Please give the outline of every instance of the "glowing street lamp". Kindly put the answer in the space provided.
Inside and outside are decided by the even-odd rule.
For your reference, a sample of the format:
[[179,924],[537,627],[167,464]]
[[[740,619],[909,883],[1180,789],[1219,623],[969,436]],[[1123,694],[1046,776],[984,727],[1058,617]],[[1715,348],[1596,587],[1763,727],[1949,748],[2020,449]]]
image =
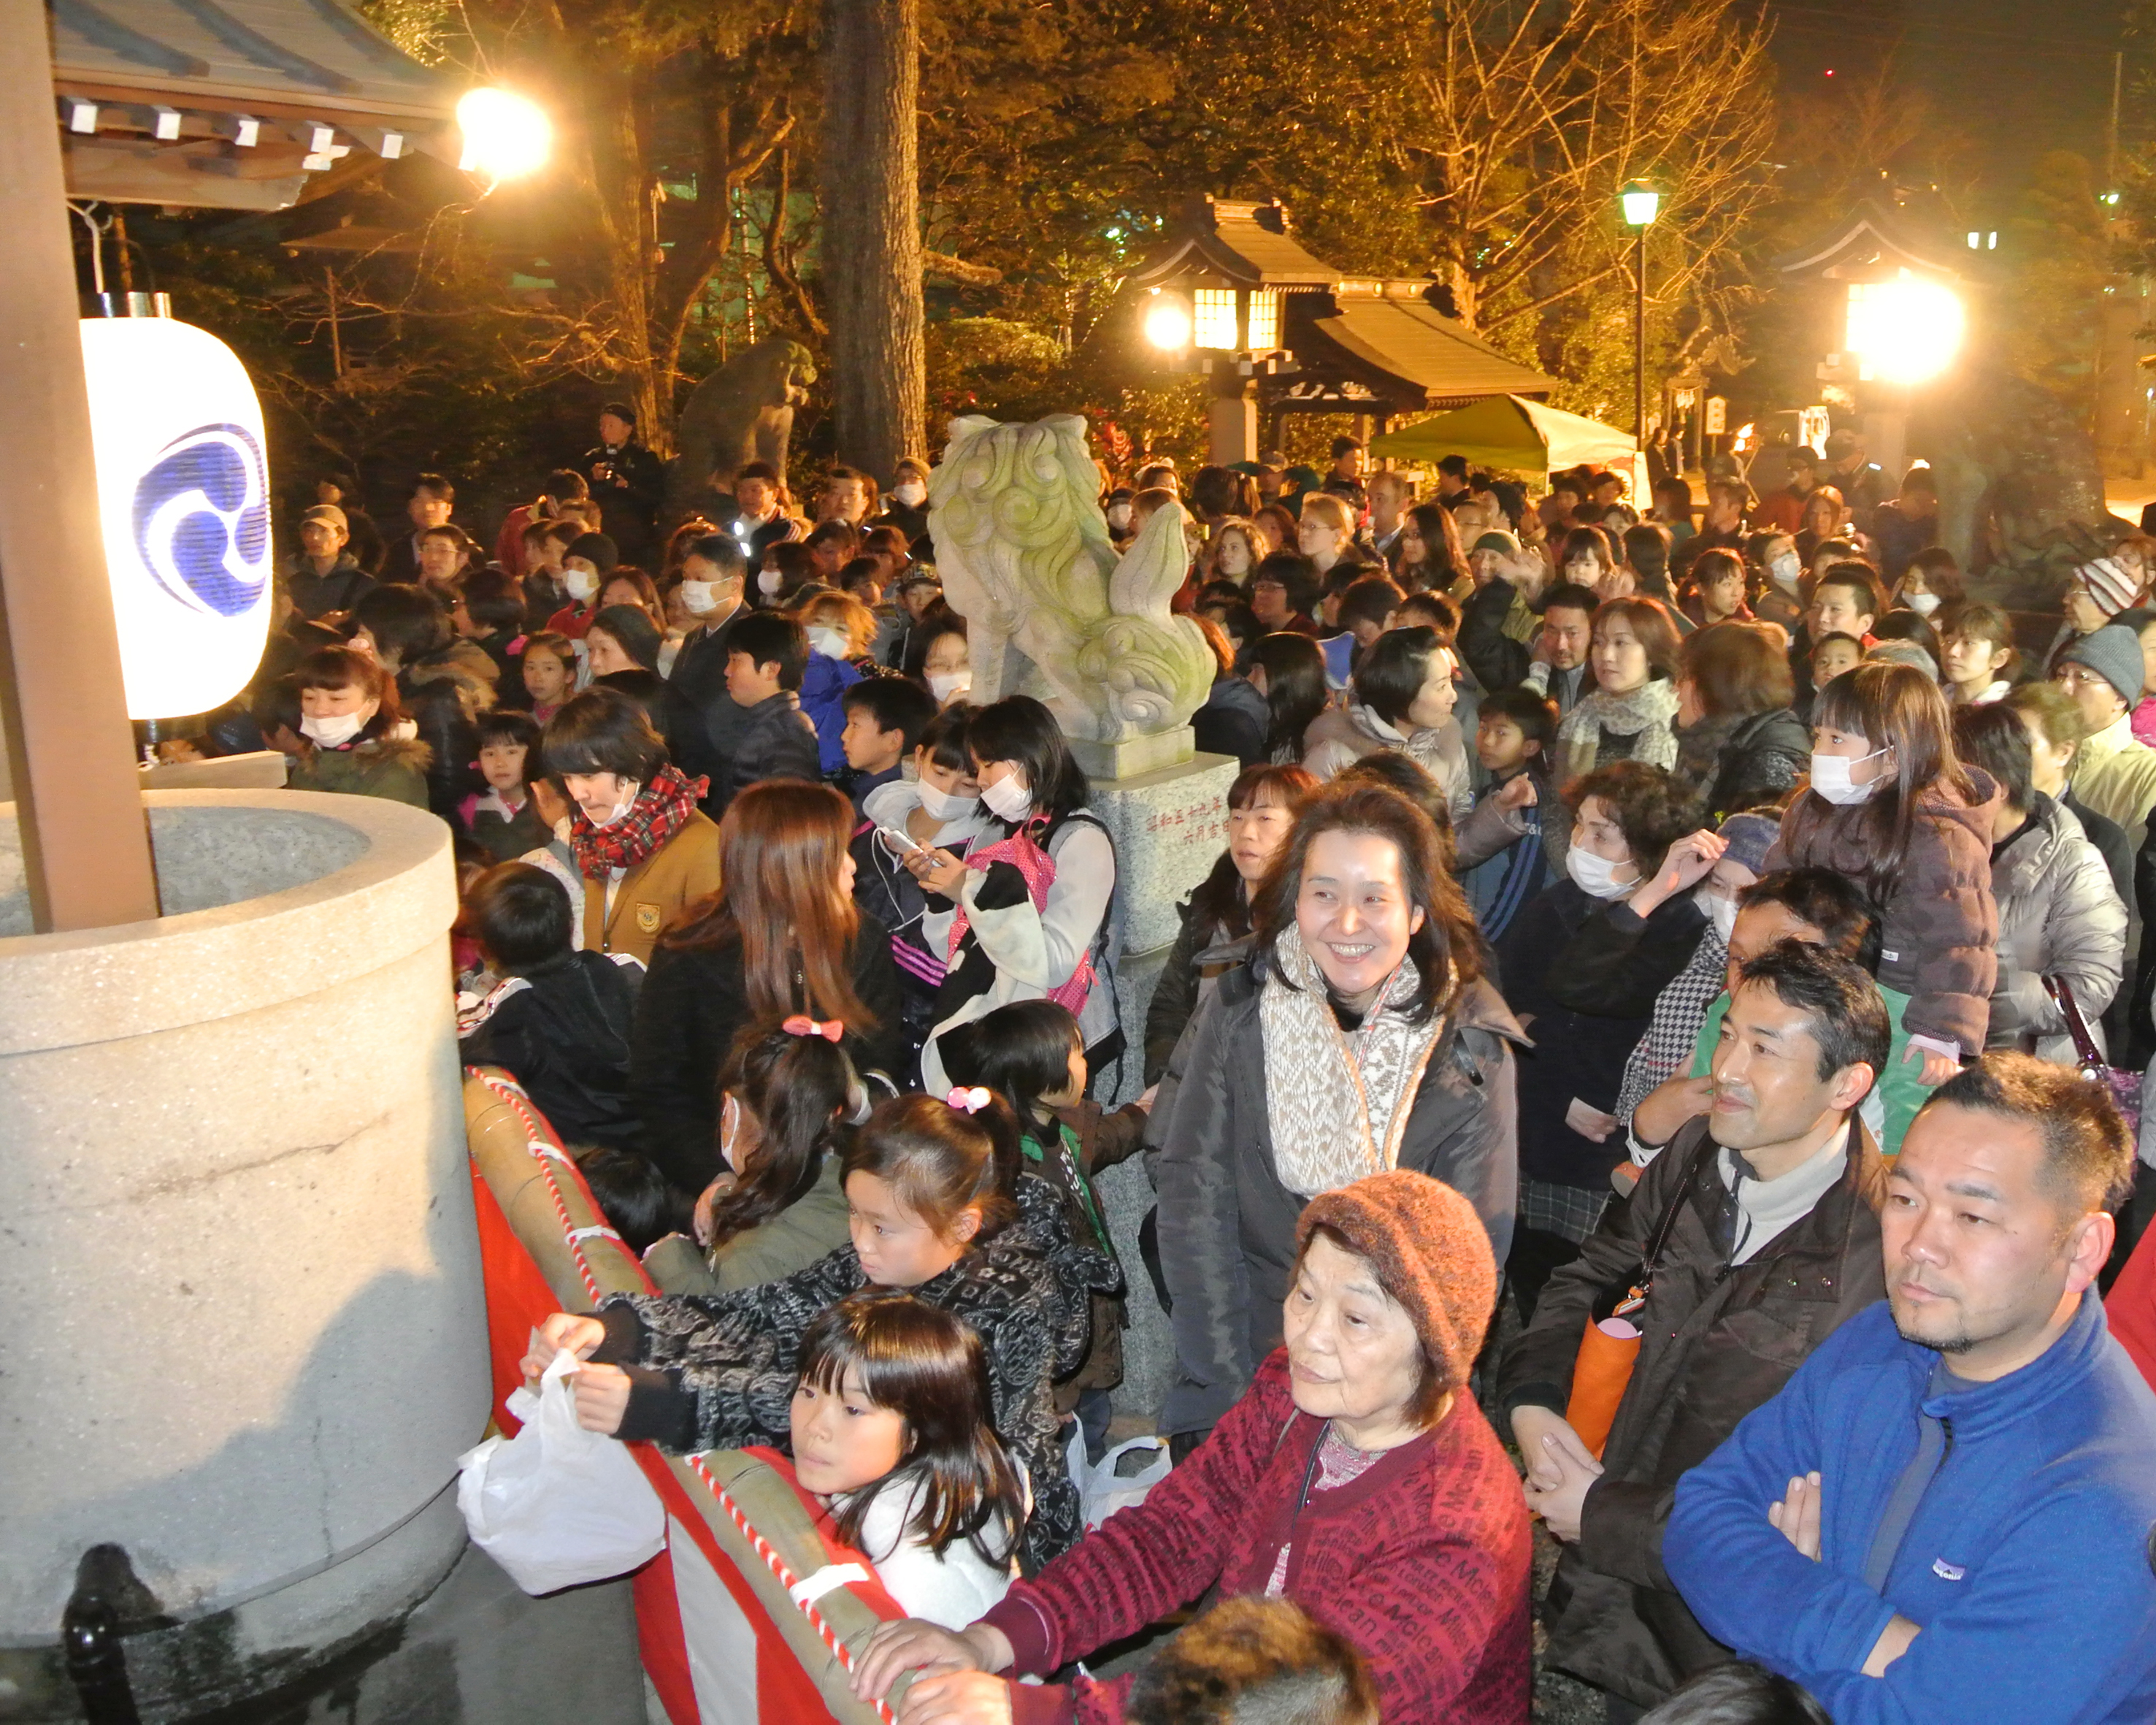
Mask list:
[[1645,449],[1645,316],[1646,248],[1648,230],[1659,217],[1661,192],[1643,181],[1635,180],[1621,188],[1619,198],[1624,224],[1636,232],[1635,332],[1635,434],[1637,445]]
[[1914,276],[1904,269],[1897,278],[1880,282],[1855,282],[1849,285],[1845,348],[1859,358],[1861,377],[1907,385],[1925,382],[1943,371],[1957,355],[1965,332],[1965,311],[1959,296],[1943,283]]
[[1168,352],[1179,352],[1189,348],[1193,334],[1193,321],[1189,309],[1179,297],[1155,292],[1143,317],[1142,332],[1148,344]]
[[465,141],[460,166],[464,171],[483,174],[495,182],[522,177],[544,166],[551,153],[552,125],[544,111],[527,98],[504,90],[483,87],[467,91],[457,106],[457,117]]

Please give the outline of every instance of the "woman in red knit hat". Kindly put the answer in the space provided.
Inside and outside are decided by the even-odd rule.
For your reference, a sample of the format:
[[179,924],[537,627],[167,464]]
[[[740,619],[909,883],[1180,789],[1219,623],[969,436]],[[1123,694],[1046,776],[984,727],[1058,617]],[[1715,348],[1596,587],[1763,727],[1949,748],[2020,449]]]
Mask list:
[[938,1725],[1116,1725],[1129,1679],[1024,1686],[989,1674],[1043,1675],[1151,1624],[1217,1586],[1221,1596],[1285,1597],[1357,1648],[1377,1685],[1387,1725],[1524,1725],[1530,1703],[1529,1530],[1512,1466],[1465,1385],[1496,1297],[1496,1268],[1484,1228],[1464,1197],[1427,1175],[1397,1169],[1312,1198],[1297,1223],[1298,1254],[1284,1309],[1285,1340],[1199,1449],[1137,1506],[1119,1511],[963,1632],[912,1619],[879,1628],[855,1669],[855,1693],[880,1697],[900,1673],[930,1666],[908,1692],[905,1718]]

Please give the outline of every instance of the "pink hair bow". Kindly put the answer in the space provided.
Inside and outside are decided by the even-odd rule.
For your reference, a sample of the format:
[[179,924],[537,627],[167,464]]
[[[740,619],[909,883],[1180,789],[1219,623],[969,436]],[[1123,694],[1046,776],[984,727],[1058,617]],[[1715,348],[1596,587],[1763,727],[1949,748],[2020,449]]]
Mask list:
[[973,1115],[988,1105],[991,1099],[991,1092],[985,1088],[977,1087],[956,1087],[950,1090],[945,1099],[949,1106]]
[[834,1043],[842,1038],[844,1028],[842,1021],[837,1020],[819,1022],[804,1015],[796,1014],[784,1019],[780,1027],[786,1033],[803,1037],[821,1037]]

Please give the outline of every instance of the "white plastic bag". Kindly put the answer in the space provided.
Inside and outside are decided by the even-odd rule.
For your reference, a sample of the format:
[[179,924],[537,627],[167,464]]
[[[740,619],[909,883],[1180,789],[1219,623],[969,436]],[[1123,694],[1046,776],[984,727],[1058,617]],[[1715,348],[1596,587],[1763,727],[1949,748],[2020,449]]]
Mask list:
[[521,1386],[508,1398],[509,1410],[524,1422],[516,1438],[491,1437],[459,1458],[458,1501],[470,1537],[528,1594],[536,1595],[624,1574],[654,1557],[665,1543],[665,1515],[657,1494],[622,1442],[578,1425],[570,1377],[580,1362],[564,1349],[546,1370],[536,1398]]
[[[1117,1510],[1142,1503],[1152,1487],[1168,1476],[1173,1466],[1167,1444],[1157,1437],[1133,1438],[1110,1450],[1097,1465],[1088,1464],[1082,1428],[1074,1430],[1067,1451],[1067,1465],[1070,1479],[1079,1490],[1086,1527],[1096,1527]],[[1118,1476],[1117,1460],[1127,1454],[1142,1450],[1158,1451],[1153,1461],[1133,1475]]]

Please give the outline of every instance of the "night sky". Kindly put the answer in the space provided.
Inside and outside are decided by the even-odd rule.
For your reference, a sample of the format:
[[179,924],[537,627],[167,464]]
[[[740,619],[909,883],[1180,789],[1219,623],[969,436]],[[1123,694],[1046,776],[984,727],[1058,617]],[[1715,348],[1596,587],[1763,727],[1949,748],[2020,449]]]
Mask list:
[[2101,172],[2112,87],[2112,49],[2126,48],[2127,95],[2123,131],[2129,146],[2144,128],[2135,124],[2133,84],[2138,67],[2150,64],[2149,46],[2128,42],[2121,33],[2121,0],[1767,0],[1776,28],[1776,53],[1785,88],[1817,87],[1830,68],[1839,77],[1861,76],[1892,55],[1895,87],[1920,91],[1970,136],[1988,193],[2009,197],[2037,155],[2058,148],[2080,152]]

